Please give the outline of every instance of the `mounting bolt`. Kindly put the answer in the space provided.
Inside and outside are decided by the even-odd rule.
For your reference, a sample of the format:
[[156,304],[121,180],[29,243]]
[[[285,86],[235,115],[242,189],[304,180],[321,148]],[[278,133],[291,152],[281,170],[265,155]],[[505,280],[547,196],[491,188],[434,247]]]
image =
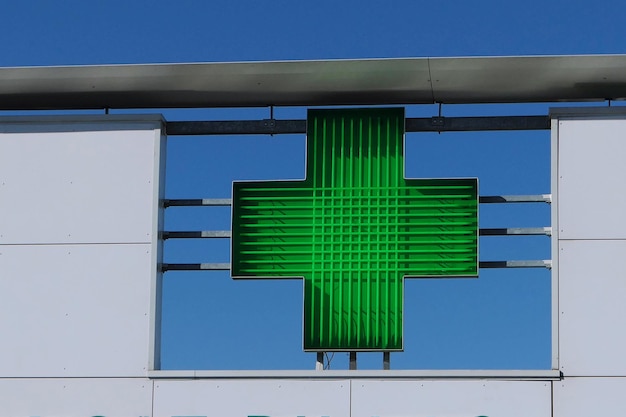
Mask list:
[[440,116],[435,116],[437,117],[432,117],[431,121],[431,125],[433,126],[440,127],[444,126],[444,117]]

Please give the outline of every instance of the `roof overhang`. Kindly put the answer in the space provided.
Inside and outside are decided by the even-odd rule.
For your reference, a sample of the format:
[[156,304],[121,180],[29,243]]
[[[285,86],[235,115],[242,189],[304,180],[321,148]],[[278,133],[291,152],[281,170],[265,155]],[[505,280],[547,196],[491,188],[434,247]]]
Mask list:
[[193,108],[216,107],[297,106],[390,104],[568,102],[615,100],[626,98],[626,55],[585,55],[571,56],[416,58],[259,62],[157,64],[0,68],[0,110],[124,108]]

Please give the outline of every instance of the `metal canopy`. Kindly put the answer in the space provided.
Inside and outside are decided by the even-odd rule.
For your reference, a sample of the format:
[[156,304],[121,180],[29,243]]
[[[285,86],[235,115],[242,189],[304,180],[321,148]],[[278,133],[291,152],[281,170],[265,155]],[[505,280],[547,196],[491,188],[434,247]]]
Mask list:
[[261,62],[77,66],[57,67],[24,67],[0,68],[0,110],[126,108],[240,107],[301,105],[306,106],[334,105],[460,103],[479,103],[585,101],[626,98],[626,55],[599,55],[595,56],[564,56],[424,58]]

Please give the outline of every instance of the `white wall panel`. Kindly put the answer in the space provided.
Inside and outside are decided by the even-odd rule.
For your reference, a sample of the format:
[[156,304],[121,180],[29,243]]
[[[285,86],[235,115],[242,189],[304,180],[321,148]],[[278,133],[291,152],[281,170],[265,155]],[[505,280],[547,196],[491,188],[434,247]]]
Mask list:
[[559,241],[559,336],[560,368],[566,376],[626,376],[626,362],[623,357],[626,350],[626,333],[623,328],[626,321],[626,241]]
[[0,344],[0,377],[125,376],[145,376],[149,361],[150,295],[153,270],[151,244],[103,245],[0,245],[0,333],[2,340]]
[[0,244],[87,243],[150,242],[152,238],[153,222],[157,209],[154,205],[154,182],[158,180],[158,167],[155,161],[160,140],[160,131],[153,126],[151,130],[120,130],[119,123],[67,124],[61,126],[70,131],[59,131],[59,125],[33,124],[3,125],[0,118],[0,197],[2,213],[0,217]]
[[609,119],[598,115],[592,119],[561,119],[558,123],[558,211],[559,239],[626,239],[626,193],[623,188],[626,183],[626,169],[625,165],[626,145],[626,115],[620,115],[621,119]]
[[284,417],[311,416],[350,417],[350,381],[314,380],[232,380],[218,379],[216,380],[189,380],[185,381],[167,380],[156,380],[154,390],[154,417],[189,416],[209,416],[232,417],[261,416]]
[[145,379],[88,379],[73,378],[69,379],[0,379],[0,416],[75,417],[102,416],[111,417],[134,417],[151,416],[152,396],[152,381]]
[[626,416],[626,378],[567,378],[562,381],[554,382],[554,417],[578,417],[601,416]]
[[432,380],[416,381],[394,381],[354,380],[352,384],[352,396],[351,417],[386,417],[405,416],[420,417],[443,416],[471,417],[482,416],[517,417],[551,417],[551,389],[550,382],[542,381],[497,381],[479,380],[457,381]]

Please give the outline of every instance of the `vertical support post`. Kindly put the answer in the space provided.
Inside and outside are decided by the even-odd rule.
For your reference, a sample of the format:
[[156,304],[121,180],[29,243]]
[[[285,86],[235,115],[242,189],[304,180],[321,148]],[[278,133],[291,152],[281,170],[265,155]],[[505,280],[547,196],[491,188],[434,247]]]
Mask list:
[[552,259],[551,280],[551,295],[552,317],[551,321],[552,325],[551,333],[552,337],[552,358],[551,365],[552,369],[560,369],[559,356],[559,322],[560,318],[559,309],[559,260],[560,250],[559,233],[560,229],[558,213],[559,194],[558,190],[559,180],[558,160],[559,150],[559,118],[551,118],[551,192],[552,196],[551,209],[551,223],[552,227],[551,246]]
[[383,370],[389,370],[390,368],[390,353],[389,351],[385,351],[384,353],[383,351]]
[[317,352],[316,366],[315,369],[316,371],[320,371],[324,370],[324,362],[323,364],[324,358],[324,352]]
[[349,352],[349,370],[356,370],[357,368],[357,352],[351,351],[353,352]]

